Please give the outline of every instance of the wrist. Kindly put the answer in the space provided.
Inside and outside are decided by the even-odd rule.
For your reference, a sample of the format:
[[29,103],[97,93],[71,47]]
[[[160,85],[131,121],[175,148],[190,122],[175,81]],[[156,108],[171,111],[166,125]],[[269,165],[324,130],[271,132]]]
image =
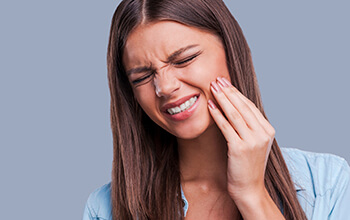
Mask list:
[[284,219],[283,215],[272,199],[265,187],[262,189],[257,189],[244,192],[243,191],[238,194],[236,193],[232,198],[244,219]]
[[257,205],[257,203],[260,203],[260,200],[264,200],[266,197],[268,193],[265,187],[263,187],[258,188],[247,188],[239,190],[234,191],[236,192],[230,193],[231,197],[235,202],[237,206],[239,206],[248,207]]

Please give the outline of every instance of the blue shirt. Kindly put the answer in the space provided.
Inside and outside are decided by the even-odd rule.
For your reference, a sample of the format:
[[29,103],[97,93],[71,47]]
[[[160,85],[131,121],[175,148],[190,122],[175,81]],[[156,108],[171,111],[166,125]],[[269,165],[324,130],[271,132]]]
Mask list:
[[[292,148],[281,148],[284,157],[296,189],[297,196],[301,206],[309,220],[320,220],[324,219],[335,220],[350,220],[350,216],[348,212],[350,208],[350,169],[348,163],[342,158],[331,154],[327,154],[308,152]],[[110,196],[111,184],[109,183],[93,191],[88,198],[83,216],[83,220],[112,220],[111,207],[111,198]],[[182,197],[185,204],[184,208],[185,216],[188,209],[188,203],[182,190]]]

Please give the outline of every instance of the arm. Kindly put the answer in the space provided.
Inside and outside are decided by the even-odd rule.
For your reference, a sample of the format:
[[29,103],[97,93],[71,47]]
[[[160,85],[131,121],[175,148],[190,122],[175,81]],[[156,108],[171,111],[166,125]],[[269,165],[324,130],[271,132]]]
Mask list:
[[89,205],[89,199],[86,203],[83,215],[83,220],[93,220],[92,214],[91,213],[91,209]]
[[276,205],[265,188],[262,192],[258,193],[252,193],[252,195],[247,195],[247,194],[240,198],[235,198],[234,200],[243,217],[243,219],[249,220],[250,219],[254,220],[255,219],[275,219],[273,220],[285,219],[281,212]]
[[330,205],[331,209],[329,214],[328,219],[332,220],[343,219],[350,219],[349,215],[350,193],[350,168],[346,161],[344,159],[343,165],[338,175],[338,177],[336,183],[333,188],[333,192],[331,197],[330,200]]

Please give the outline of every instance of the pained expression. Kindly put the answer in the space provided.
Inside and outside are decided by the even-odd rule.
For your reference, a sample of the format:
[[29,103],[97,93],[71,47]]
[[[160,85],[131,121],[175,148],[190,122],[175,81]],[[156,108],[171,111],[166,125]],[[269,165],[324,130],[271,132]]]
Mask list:
[[[183,139],[192,139],[198,137],[210,126],[214,123],[208,110],[207,103],[208,99],[213,99],[210,89],[210,82],[214,81],[218,76],[224,77],[230,79],[226,63],[226,58],[224,49],[221,40],[215,35],[206,31],[191,27],[172,21],[159,21],[140,25],[133,30],[128,37],[126,43],[123,56],[123,63],[136,98],[141,107],[150,118],[161,127],[177,137]],[[183,107],[180,103],[184,103]]]

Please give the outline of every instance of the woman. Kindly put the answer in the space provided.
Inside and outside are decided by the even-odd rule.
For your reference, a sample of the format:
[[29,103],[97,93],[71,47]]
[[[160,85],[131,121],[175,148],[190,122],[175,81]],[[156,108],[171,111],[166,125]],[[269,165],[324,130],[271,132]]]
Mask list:
[[277,219],[345,219],[345,203],[350,199],[349,167],[344,160],[336,156],[304,152],[294,149],[280,149],[274,137],[275,131],[266,118],[262,104],[249,48],[239,26],[221,0],[127,0],[121,2],[113,16],[108,51],[108,74],[111,97],[111,119],[114,147],[112,182],[98,189],[89,196],[83,219],[183,219]]

